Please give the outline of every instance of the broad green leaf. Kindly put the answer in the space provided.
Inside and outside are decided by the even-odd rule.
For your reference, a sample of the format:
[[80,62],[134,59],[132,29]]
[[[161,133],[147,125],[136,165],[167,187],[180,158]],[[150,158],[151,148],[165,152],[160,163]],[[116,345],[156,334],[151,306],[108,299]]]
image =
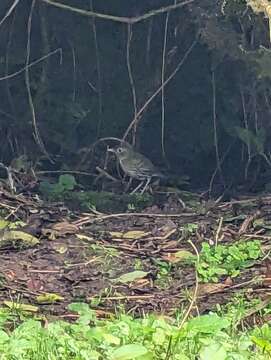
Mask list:
[[200,360],[209,360],[213,359],[218,360],[226,360],[227,358],[227,352],[223,345],[222,345],[218,343],[213,343],[208,346],[203,348],[200,352]]
[[4,330],[0,330],[0,344],[2,344],[8,341],[9,340],[9,336],[8,335]]
[[215,333],[221,330],[230,326],[230,321],[224,318],[222,318],[215,314],[211,314],[209,315],[203,315],[199,317],[194,318],[187,323],[187,330],[194,333],[204,333],[208,334],[211,333]]
[[254,336],[251,337],[253,338],[251,338],[254,343],[263,350],[270,352],[271,350],[271,342],[266,339]]
[[104,332],[103,337],[104,339],[107,343],[116,345],[120,345],[120,340],[121,342],[120,338],[117,337],[111,334],[105,333]]
[[68,174],[64,174],[59,176],[59,184],[61,184],[65,190],[73,190],[75,186],[77,183],[73,175]]
[[130,344],[128,345],[124,345],[113,351],[112,358],[114,360],[123,360],[136,359],[142,356],[147,356],[148,352],[148,351],[143,345],[135,344]]

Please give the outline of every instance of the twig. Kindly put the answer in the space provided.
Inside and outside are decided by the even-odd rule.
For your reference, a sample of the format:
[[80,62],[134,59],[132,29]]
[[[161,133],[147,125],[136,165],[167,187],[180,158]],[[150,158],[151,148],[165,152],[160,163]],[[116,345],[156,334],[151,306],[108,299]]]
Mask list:
[[[152,294],[150,295],[135,295],[119,296],[103,297],[99,299],[103,301],[110,300],[138,300],[142,299],[142,300],[146,299],[150,299],[158,296],[156,294]],[[87,301],[90,301],[98,298],[94,296],[95,297],[89,297],[88,296]]]
[[[222,166],[233,145],[236,141],[236,139],[234,139],[234,141],[230,144],[229,145],[227,149],[223,155],[223,156],[220,160],[220,166]],[[209,184],[209,188],[208,190],[209,196],[211,195],[213,184],[215,178],[218,171],[218,167],[216,165],[216,168],[213,173],[211,177],[210,183]]]
[[[162,85],[161,94],[161,145],[163,158],[166,159],[165,148],[165,91],[165,87],[163,86],[165,78],[165,72],[166,56],[167,42],[168,28],[168,24],[170,13],[169,11],[166,16],[164,32],[163,52],[162,57],[161,81],[161,87]],[[174,0],[175,2],[174,3],[176,4],[176,0]]]
[[28,273],[43,273],[41,274],[45,273],[43,274],[49,273],[53,273],[51,274],[57,273],[55,274],[62,272],[62,270],[58,269],[60,270],[44,270],[34,269],[30,269],[29,268]]
[[42,56],[42,57],[30,63],[29,63],[21,69],[13,73],[0,77],[0,81],[6,80],[17,76],[26,71],[27,67],[28,69],[37,64],[56,53],[60,52],[60,62],[62,62],[62,48],[59,48],[55,50],[46,55]]
[[222,174],[221,163],[218,146],[218,141],[217,126],[217,122],[216,103],[216,86],[215,75],[215,71],[213,68],[212,73],[212,83],[213,103],[213,122],[214,140],[215,150],[217,166],[218,172],[219,170],[220,177],[223,183],[223,178]]
[[127,17],[115,16],[107,14],[99,13],[91,11],[87,11],[82,9],[73,7],[68,5],[51,0],[39,0],[48,4],[62,9],[71,11],[80,15],[97,18],[121,23],[132,24],[140,22],[149,18],[156,15],[165,13],[182,7],[192,3],[196,0],[187,0],[177,4],[171,5],[157,9],[151,11],[142,15],[135,17]]
[[52,170],[48,171],[37,171],[34,173],[38,175],[47,174],[61,174],[65,173],[72,174],[76,174],[80,175],[89,176],[95,177],[96,175],[95,174],[81,171],[67,170]]
[[118,182],[119,180],[114,177],[104,170],[97,166],[96,169],[99,173],[103,175],[107,178],[114,182]]
[[112,214],[106,215],[99,217],[94,218],[89,216],[86,217],[75,221],[71,223],[79,226],[84,225],[98,221],[102,221],[114,218],[129,217],[137,216],[140,217],[148,217],[169,218],[175,218],[190,217],[197,216],[197,214],[195,213],[189,213],[169,214],[160,214],[140,213],[121,213],[117,214]]
[[151,40],[152,36],[153,22],[153,18],[151,18],[149,23],[147,39],[146,52],[146,63],[148,67],[150,63],[150,56]]
[[20,0],[15,0],[12,5],[11,5],[9,9],[5,15],[0,22],[0,27],[6,19],[10,16],[18,4]]
[[70,42],[69,44],[71,48],[72,56],[73,72],[73,86],[72,101],[75,102],[76,98],[76,76],[77,78],[76,69],[76,57],[75,50],[72,43]]
[[256,219],[260,216],[260,212],[258,211],[257,210],[254,214],[247,216],[245,220],[243,222],[238,232],[238,235],[242,235],[246,233],[248,229],[255,219]]
[[[126,54],[126,60],[129,78],[132,93],[133,105],[134,113],[134,117],[136,116],[137,112],[137,99],[135,85],[132,72],[130,58],[130,48],[132,37],[132,26],[133,25],[129,24],[127,26],[127,35]],[[134,146],[136,142],[136,136],[137,128],[136,124],[134,125],[133,140],[132,142]]]
[[223,221],[223,217],[220,217],[219,222],[219,224],[216,232],[215,241],[215,247],[217,247],[219,238],[221,232]]
[[41,150],[48,159],[52,162],[52,160],[49,155],[40,136],[39,131],[37,125],[35,110],[32,96],[31,91],[30,83],[29,66],[30,54],[31,38],[32,18],[34,9],[36,2],[36,0],[32,0],[32,2],[29,15],[27,29],[27,48],[26,55],[25,76],[25,81],[27,90],[28,100],[32,117],[32,122],[34,130],[34,137]]
[[[247,113],[246,109],[244,92],[242,88],[241,87],[240,92],[242,104],[243,114],[243,118],[245,126],[247,133],[249,132],[249,128],[248,124]],[[251,137],[247,136],[247,143],[246,141],[248,157],[247,163],[245,169],[245,178],[247,181],[249,166],[250,164],[252,159],[251,148],[250,138]]]
[[195,287],[193,295],[189,306],[178,328],[181,329],[186,321],[189,315],[196,300],[198,289],[199,282],[198,278],[197,269],[197,265],[199,262],[199,255],[198,251],[196,247],[191,240],[188,240],[188,241],[194,250],[196,254],[197,259],[196,263],[195,274]]
[[95,257],[85,262],[79,263],[67,264],[66,266],[67,268],[71,268],[81,266],[86,266],[101,259],[102,257],[103,256],[98,256],[96,257]]
[[16,192],[16,188],[13,177],[12,170],[10,167],[6,166],[2,163],[0,163],[0,167],[4,169],[5,169],[5,170],[7,174],[8,181],[11,192],[14,193]]
[[[100,133],[102,125],[102,113],[103,109],[102,92],[102,80],[101,73],[100,56],[98,44],[97,34],[96,27],[95,18],[93,18],[92,21],[92,25],[94,40],[96,59],[97,72],[98,86],[98,97],[99,111],[98,113],[99,115],[97,127],[97,140],[100,136]],[[92,12],[93,10],[93,0],[90,0],[90,8]]]
[[148,106],[156,97],[161,92],[162,88],[166,86],[174,77],[181,67],[197,43],[198,41],[198,36],[193,42],[186,52],[182,59],[179,63],[175,69],[171,74],[164,82],[148,99],[138,112],[127,128],[122,139],[125,140],[127,137],[131,129],[134,127],[135,123],[137,123],[140,116]]
[[[12,37],[14,30],[14,25],[16,17],[17,12],[17,8],[14,13],[14,14],[11,25],[10,26],[6,51],[5,62],[5,75],[7,75],[9,71],[9,67],[10,59],[9,54],[10,56],[10,52],[12,41]],[[7,93],[8,101],[12,112],[12,117],[15,121],[16,119],[16,113],[15,108],[14,101],[12,97],[9,79],[7,79],[6,84]],[[11,116],[11,115],[5,113],[6,116]]]
[[[11,209],[13,210],[5,217],[5,220],[8,220],[10,217],[15,215],[18,210],[22,207],[22,204],[19,204],[15,209]],[[18,218],[17,215],[16,217]]]

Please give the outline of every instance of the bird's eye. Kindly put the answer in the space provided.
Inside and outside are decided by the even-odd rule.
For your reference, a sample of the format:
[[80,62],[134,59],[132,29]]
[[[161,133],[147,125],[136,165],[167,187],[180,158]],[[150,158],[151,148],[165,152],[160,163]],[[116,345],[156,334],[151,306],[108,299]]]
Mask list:
[[122,148],[118,148],[117,151],[119,153],[123,152],[122,151]]

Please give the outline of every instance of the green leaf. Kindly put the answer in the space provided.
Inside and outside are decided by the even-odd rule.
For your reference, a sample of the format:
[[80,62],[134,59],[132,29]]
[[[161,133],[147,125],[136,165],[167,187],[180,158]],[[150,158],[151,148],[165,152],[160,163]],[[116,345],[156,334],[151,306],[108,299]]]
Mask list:
[[203,348],[200,352],[200,360],[209,360],[213,359],[218,360],[226,360],[227,358],[227,352],[223,345],[221,345],[218,343],[213,343],[208,346]]
[[189,260],[191,259],[195,259],[195,255],[193,255],[190,251],[184,250],[180,250],[175,253],[174,254],[175,257],[178,258],[179,261]]
[[8,335],[4,330],[0,330],[0,345],[1,345],[9,340],[9,336]]
[[215,314],[211,314],[209,315],[203,315],[199,317],[194,318],[188,322],[187,326],[187,330],[194,333],[194,332],[199,333],[207,333],[205,334],[215,333],[221,330],[230,326],[230,321],[224,318],[222,318]]
[[142,356],[147,356],[148,352],[148,351],[143,345],[135,344],[131,344],[127,345],[124,345],[113,351],[112,355],[112,359],[115,360],[121,360],[136,359]]
[[9,221],[2,219],[0,219],[0,230],[5,229],[3,228],[9,227],[7,226],[11,223]]
[[271,350],[271,342],[269,340],[262,338],[258,338],[254,336],[251,337],[253,338],[251,338],[254,343],[263,350],[266,351],[270,352]]
[[256,154],[260,154],[264,153],[264,147],[266,139],[266,134],[264,129],[263,128],[259,129],[257,133],[255,135],[251,130],[237,126],[234,127],[234,128],[237,135],[241,141],[243,141],[246,145],[251,147],[253,149]]
[[58,182],[62,185],[65,190],[73,190],[75,186],[77,183],[73,175],[67,174],[63,174],[65,175],[60,175],[59,178]]
[[96,319],[96,315],[95,311],[90,308],[88,304],[84,303],[73,303],[68,305],[68,309],[72,311],[77,312],[80,316],[81,317],[77,321],[81,324],[87,325],[91,322],[89,321],[95,321]]

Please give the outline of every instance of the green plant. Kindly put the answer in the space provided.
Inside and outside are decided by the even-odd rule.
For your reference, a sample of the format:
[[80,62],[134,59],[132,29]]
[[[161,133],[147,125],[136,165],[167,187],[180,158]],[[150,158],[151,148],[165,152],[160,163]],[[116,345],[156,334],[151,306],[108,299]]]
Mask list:
[[86,303],[72,303],[68,308],[79,315],[78,319],[72,323],[61,321],[49,322],[44,329],[39,320],[31,319],[26,320],[16,325],[14,331],[5,326],[8,320],[6,310],[0,308],[0,359],[5,360],[98,360],[102,359],[107,360],[160,360],[164,359],[175,360],[208,360],[212,359],[225,360],[265,360],[270,359],[271,328],[267,323],[263,327],[250,330],[237,331],[231,336],[232,318],[226,314],[220,316],[214,313],[195,317],[185,322],[180,329],[181,316],[180,320],[169,319],[163,316],[150,315],[136,319],[123,313],[118,314],[110,319],[98,320],[95,313]]
[[262,327],[256,328],[252,331],[251,335],[251,339],[255,345],[256,344],[264,353],[267,353],[270,357],[271,355],[271,328],[269,324],[264,324]]
[[172,271],[172,264],[171,264],[167,262],[156,259],[154,261],[158,268],[157,279],[156,277],[155,283],[156,285],[163,289],[168,287],[172,280],[171,269]]
[[225,275],[233,277],[238,276],[241,270],[251,265],[254,261],[260,257],[261,253],[260,241],[256,240],[252,240],[254,241],[242,242],[232,245],[225,245],[211,246],[207,243],[202,243],[202,249],[200,253],[200,260],[197,269],[199,275],[199,279],[204,282],[217,282],[220,276]]
[[50,200],[56,200],[63,199],[64,195],[68,192],[73,191],[77,183],[73,175],[67,174],[63,175],[60,175],[57,183],[52,184],[47,181],[45,181],[41,182],[39,189],[42,194],[47,198]]

